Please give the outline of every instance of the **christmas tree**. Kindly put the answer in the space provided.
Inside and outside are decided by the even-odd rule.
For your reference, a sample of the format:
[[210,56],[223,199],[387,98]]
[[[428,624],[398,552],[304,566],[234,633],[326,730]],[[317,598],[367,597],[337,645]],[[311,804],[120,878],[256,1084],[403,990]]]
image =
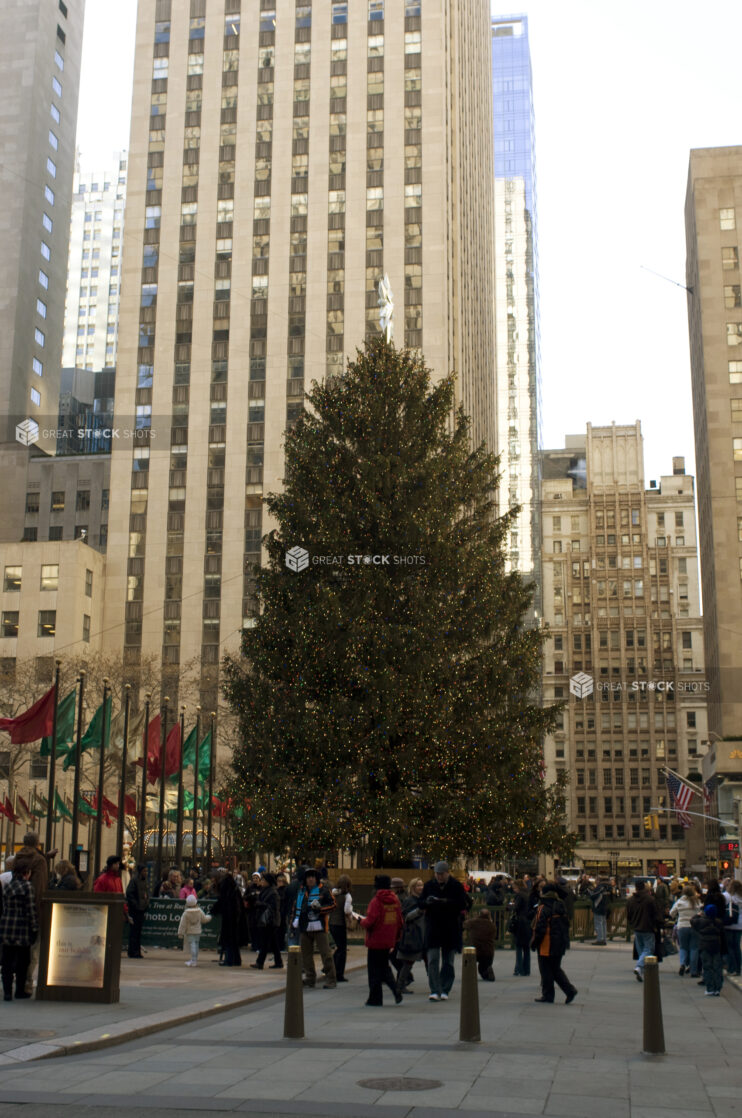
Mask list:
[[266,503],[278,527],[266,537],[268,564],[255,573],[260,614],[245,635],[242,660],[226,660],[226,694],[241,719],[241,743],[234,756],[233,800],[250,806],[232,826],[242,848],[282,850],[370,849],[378,865],[409,858],[415,849],[430,858],[463,855],[495,858],[571,849],[561,823],[562,787],[544,787],[542,741],[555,716],[537,703],[543,633],[523,623],[532,593],[518,573],[506,571],[503,549],[514,513],[496,513],[497,460],[481,447],[472,449],[467,416],[454,407],[455,377],[433,384],[423,359],[376,337],[341,376],[313,386],[307,398],[311,407],[286,435],[285,486]]

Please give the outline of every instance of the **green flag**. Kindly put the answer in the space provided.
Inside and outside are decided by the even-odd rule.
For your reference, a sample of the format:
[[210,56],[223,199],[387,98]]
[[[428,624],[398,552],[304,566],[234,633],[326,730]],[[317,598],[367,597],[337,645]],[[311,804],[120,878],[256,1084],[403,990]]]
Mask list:
[[[88,750],[100,748],[102,727],[104,718],[104,707],[102,703],[95,713],[86,731],[81,740],[80,754]],[[105,725],[104,748],[108,747],[110,736],[112,700],[110,695],[106,700],[105,707]],[[74,763],[75,757],[75,751],[71,750],[65,758],[63,768],[66,772]]]
[[[74,736],[74,732],[76,697],[76,687],[58,703],[56,715],[57,725],[57,757],[65,754],[72,743]],[[40,757],[47,757],[51,755],[52,739],[50,735],[42,739]]]
[[[191,767],[195,764],[195,754],[197,737],[195,725],[194,727],[184,742],[182,752],[182,768]],[[179,779],[179,771],[176,771],[168,778],[171,783],[177,783]]]
[[208,780],[210,773],[211,740],[211,732],[209,730],[199,745],[199,770],[198,774],[200,783],[204,783]]
[[58,821],[60,816],[70,820],[72,819],[72,814],[69,810],[56,789],[55,790],[55,809],[59,814],[56,821]]
[[82,813],[89,816],[97,817],[97,809],[93,808],[89,802],[81,795],[78,799],[78,810]]

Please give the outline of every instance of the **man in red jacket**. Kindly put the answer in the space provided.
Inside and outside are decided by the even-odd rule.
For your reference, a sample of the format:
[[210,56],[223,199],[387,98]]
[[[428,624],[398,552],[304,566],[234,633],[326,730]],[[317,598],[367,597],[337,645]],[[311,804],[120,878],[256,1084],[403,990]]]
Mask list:
[[[124,894],[120,866],[121,860],[119,855],[112,855],[107,858],[105,871],[101,873],[94,883],[93,888],[93,892],[108,892]],[[124,902],[124,915],[128,920],[128,906]]]
[[391,888],[391,878],[384,874],[378,874],[374,881],[376,892],[369,905],[366,916],[359,920],[365,931],[369,992],[366,1006],[381,1006],[383,1002],[383,983],[390,988],[397,1004],[402,1002],[402,994],[397,991],[395,979],[390,964],[390,954],[399,939],[403,925],[400,901]]

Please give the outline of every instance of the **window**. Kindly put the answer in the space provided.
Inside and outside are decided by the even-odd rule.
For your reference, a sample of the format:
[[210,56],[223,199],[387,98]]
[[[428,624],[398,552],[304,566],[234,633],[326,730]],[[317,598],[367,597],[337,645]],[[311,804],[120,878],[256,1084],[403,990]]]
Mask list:
[[742,501],[742,477],[735,477],[736,500]]
[[2,611],[2,637],[17,637],[19,625],[19,611]]
[[90,490],[78,490],[76,496],[76,511],[87,511],[90,507]]
[[37,299],[36,304],[36,308],[37,312],[41,317],[45,319],[47,315],[47,306],[41,299]]
[[420,53],[421,47],[421,31],[407,31],[405,34],[405,54],[413,54]]
[[735,270],[739,267],[738,250],[736,246],[722,247],[722,266],[723,270]]
[[48,135],[48,141],[53,150],[57,151],[59,146],[58,138],[55,133],[51,130],[49,130]]
[[52,178],[56,178],[56,172],[57,170],[56,165],[51,158],[47,158],[46,164],[46,168],[48,172],[52,177]]
[[737,323],[737,322],[730,323],[726,323],[727,344],[730,346],[738,346],[742,341],[742,322]]
[[61,84],[54,75],[52,78],[52,87],[55,94],[60,97],[62,96],[62,88]]
[[46,184],[44,188],[45,199],[53,206],[55,202],[55,195],[53,190]]
[[686,711],[686,722],[687,728],[696,729],[696,711]]
[[90,615],[85,614],[83,615],[82,634],[82,640],[87,643],[91,642],[90,641],[90,624],[91,620]]
[[38,620],[37,637],[53,637],[56,632],[56,610],[43,610],[38,612]]
[[40,589],[43,591],[56,591],[58,588],[59,568],[58,564],[41,565],[41,570]]
[[22,578],[22,566],[5,566],[3,588],[5,592],[18,592],[21,590]]
[[722,230],[731,230],[735,229],[735,212],[734,208],[723,208],[719,210],[720,228]]
[[38,279],[39,284],[46,290],[48,290],[49,284],[49,277],[43,270],[39,270]]
[[368,0],[368,20],[384,20],[384,0]]
[[730,401],[731,421],[737,423],[742,422],[742,398],[738,399],[733,399]]
[[47,260],[50,260],[51,254],[50,248],[46,243],[42,241],[41,243],[40,250],[42,257]]
[[347,17],[348,5],[347,0],[341,0],[341,2],[332,2],[331,15],[333,25],[334,24],[343,24],[347,23]]
[[276,22],[275,15],[275,10],[263,9],[260,13],[260,32],[268,32],[275,31]]
[[742,461],[742,438],[733,438],[733,455],[734,461]]
[[50,508],[51,511],[60,511],[64,510],[65,504],[65,491],[54,491],[51,493]]
[[37,389],[33,388],[30,391],[30,396],[31,400],[34,405],[39,406],[41,402],[41,396]]
[[88,597],[92,597],[93,578],[93,574],[92,570],[86,569],[85,574],[85,595]]
[[311,27],[311,6],[304,4],[302,5],[297,5],[295,13],[296,24],[296,28]]
[[[59,70],[62,71],[64,70],[64,60],[58,51],[55,50],[54,57],[54,61]],[[733,224],[731,227],[734,228]]]
[[728,285],[724,287],[724,302],[725,308],[732,309],[742,306],[742,288],[738,285]]

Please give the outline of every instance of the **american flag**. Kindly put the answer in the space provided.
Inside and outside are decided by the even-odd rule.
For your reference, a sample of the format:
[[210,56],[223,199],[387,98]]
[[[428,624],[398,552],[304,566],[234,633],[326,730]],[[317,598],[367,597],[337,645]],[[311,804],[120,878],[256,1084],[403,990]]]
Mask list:
[[666,781],[671,803],[675,811],[677,819],[681,826],[685,829],[691,828],[692,821],[687,812],[693,793],[692,789],[673,774],[667,773]]
[[713,796],[717,786],[717,778],[714,774],[703,786],[703,793],[705,810],[707,814],[710,814],[712,806]]

